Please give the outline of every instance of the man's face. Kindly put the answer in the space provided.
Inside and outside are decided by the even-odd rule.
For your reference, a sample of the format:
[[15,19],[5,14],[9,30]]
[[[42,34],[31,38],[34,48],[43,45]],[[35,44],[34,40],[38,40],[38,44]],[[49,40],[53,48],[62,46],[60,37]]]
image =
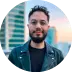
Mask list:
[[47,34],[48,28],[49,28],[48,23],[47,17],[44,13],[40,11],[37,11],[35,12],[30,16],[29,21],[28,27],[29,29],[29,34],[32,40],[36,43],[38,43],[42,42],[45,38]]

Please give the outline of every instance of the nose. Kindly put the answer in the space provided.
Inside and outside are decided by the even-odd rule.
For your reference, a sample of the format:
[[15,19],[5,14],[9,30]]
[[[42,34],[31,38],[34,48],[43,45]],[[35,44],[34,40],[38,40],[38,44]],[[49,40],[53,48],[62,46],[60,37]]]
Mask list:
[[41,28],[41,27],[40,23],[37,23],[36,26],[36,28]]

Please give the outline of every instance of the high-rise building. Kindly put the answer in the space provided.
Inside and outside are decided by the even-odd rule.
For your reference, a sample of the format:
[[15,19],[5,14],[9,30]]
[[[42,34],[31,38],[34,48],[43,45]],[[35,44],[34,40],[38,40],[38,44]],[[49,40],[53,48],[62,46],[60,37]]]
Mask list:
[[58,49],[62,51],[64,57],[67,55],[71,46],[71,43],[65,42],[58,42],[57,47]]
[[[7,17],[8,31],[8,38],[9,42],[8,40],[9,45],[8,43],[10,49],[12,49],[12,48],[23,44],[24,42],[24,30],[25,32],[24,28],[24,24],[25,26],[24,21],[24,3],[22,3],[18,5],[12,9],[9,13]],[[7,28],[6,27],[6,29],[7,29]]]
[[56,29],[55,27],[50,27],[48,31],[47,36],[45,40],[47,43],[55,47],[56,47],[57,38]]
[[6,44],[5,41],[6,40],[5,37],[5,27],[6,23],[5,25],[5,19],[4,19],[1,27],[0,34],[0,40],[2,48],[5,49]]
[[25,40],[25,24],[24,13],[25,3],[22,3],[18,5],[13,8],[7,15],[3,21],[0,32],[0,35],[1,45],[4,51],[8,51],[14,48],[23,44],[24,44]]

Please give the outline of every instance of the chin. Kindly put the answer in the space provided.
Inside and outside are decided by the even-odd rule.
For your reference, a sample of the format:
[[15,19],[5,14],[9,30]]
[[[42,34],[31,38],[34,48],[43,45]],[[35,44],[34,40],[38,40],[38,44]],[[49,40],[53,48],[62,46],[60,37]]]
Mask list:
[[44,34],[40,35],[30,34],[29,32],[30,37],[33,41],[33,42],[37,43],[41,43],[41,42],[45,40],[43,39],[45,39],[47,34],[42,35]]
[[32,37],[37,37],[42,38],[44,36],[40,35],[42,36],[39,35],[34,36]]
[[38,37],[32,37],[35,38],[40,39],[44,37],[36,36]]
[[41,40],[37,39],[35,40],[34,38],[33,42],[38,43],[40,43],[44,41],[45,40]]

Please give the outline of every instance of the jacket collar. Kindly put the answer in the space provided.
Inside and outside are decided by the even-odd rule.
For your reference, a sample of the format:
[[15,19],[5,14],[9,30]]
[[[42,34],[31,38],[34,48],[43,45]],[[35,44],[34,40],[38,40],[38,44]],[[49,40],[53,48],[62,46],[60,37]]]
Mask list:
[[[29,41],[24,44],[21,48],[21,53],[24,53],[25,51],[25,53],[29,51],[29,45],[31,41],[30,39]],[[49,54],[53,54],[54,52],[52,48],[52,46],[51,46],[46,42],[45,41],[46,49],[46,53]]]
[[29,48],[30,40],[24,44],[21,48],[21,54],[24,53],[28,52],[29,50]]
[[50,46],[47,42],[45,42],[46,46],[46,50],[47,54],[53,54],[54,53],[53,48],[54,47]]

